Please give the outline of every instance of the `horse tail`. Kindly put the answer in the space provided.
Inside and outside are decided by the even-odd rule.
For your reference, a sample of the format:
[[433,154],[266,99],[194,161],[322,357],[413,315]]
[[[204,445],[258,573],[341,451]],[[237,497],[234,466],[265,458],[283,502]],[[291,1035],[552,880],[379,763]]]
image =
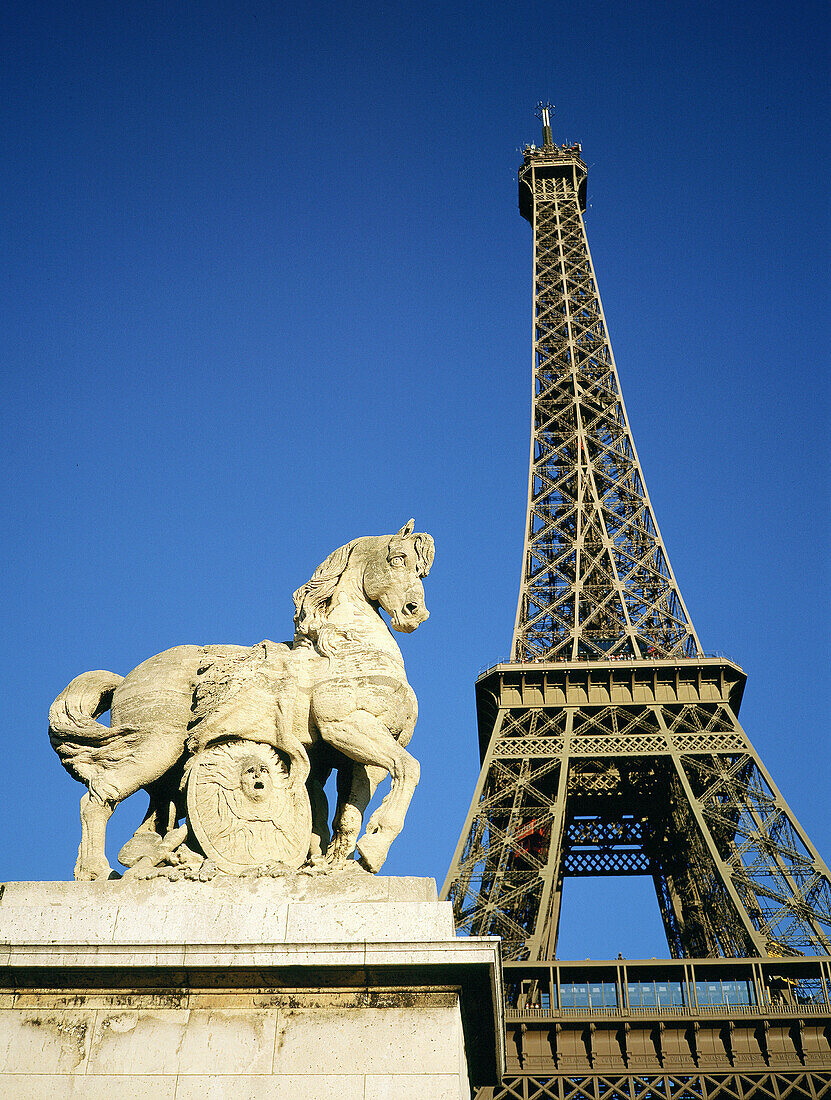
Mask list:
[[114,692],[125,678],[111,672],[98,670],[87,672],[74,679],[54,701],[49,709],[49,733],[50,741],[65,768],[75,778],[89,787],[96,779],[100,771],[113,757],[123,755],[117,750],[123,746],[126,731],[118,727],[110,728],[95,720],[110,709]]

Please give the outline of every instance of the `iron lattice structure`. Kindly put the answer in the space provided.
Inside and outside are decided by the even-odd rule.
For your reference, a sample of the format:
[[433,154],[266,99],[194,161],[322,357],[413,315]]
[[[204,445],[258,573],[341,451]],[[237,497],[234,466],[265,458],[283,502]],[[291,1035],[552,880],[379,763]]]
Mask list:
[[514,661],[601,659],[605,657],[691,657],[701,655],[700,647],[676,583],[650,503],[628,423],[582,219],[587,174],[579,146],[559,149],[528,150],[519,175],[521,213],[532,223],[534,255],[533,414],[524,564],[513,643]]
[[[483,672],[476,683],[481,773],[442,894],[451,900],[459,932],[500,936],[508,964],[550,963],[555,959],[563,883],[566,876],[649,875],[653,879],[671,956],[678,959],[739,959],[827,955],[831,949],[831,875],[766,770],[737,719],[746,677],[731,660],[704,655],[671,568],[648,495],[629,427],[585,233],[586,169],[580,145],[554,146],[546,113],[543,147],[527,146],[519,173],[519,210],[533,228],[533,405],[527,527],[511,660]],[[598,1084],[589,1047],[569,1086],[554,1054],[537,1066],[534,1088],[520,1060],[516,1081],[495,1097],[683,1097],[791,1095],[761,1080],[771,1063],[762,1052],[757,1086],[730,1084],[735,1067],[726,1053],[715,1060],[725,1084],[705,1085],[693,1057],[687,1084],[658,1084],[664,1063],[659,1051],[642,1063],[645,1075],[637,1088],[624,1063],[625,1089]],[[547,1024],[559,1023],[561,1009],[550,1000],[542,1010]],[[831,1028],[821,1055],[831,1071]],[[793,1096],[823,1095],[810,1083]],[[518,1010],[518,986],[507,1002]]]

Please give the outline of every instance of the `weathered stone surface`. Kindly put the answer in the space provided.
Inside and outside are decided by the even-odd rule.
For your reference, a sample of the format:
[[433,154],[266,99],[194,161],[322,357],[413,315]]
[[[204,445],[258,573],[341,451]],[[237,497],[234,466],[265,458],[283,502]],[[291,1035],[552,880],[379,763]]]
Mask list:
[[[405,1100],[446,1100],[457,1095],[459,1077],[455,1074],[425,1074],[367,1075],[363,1100]],[[315,1094],[309,1093],[309,1100]]]
[[154,1076],[140,1077],[109,1074],[97,1077],[89,1075],[59,1078],[35,1073],[3,1075],[1,1079],[5,1091],[3,1100],[120,1100],[125,1097],[131,1100],[175,1100],[177,1093],[177,1080],[175,1076]]
[[150,880],[38,883],[8,883],[0,889],[0,951],[7,944],[97,945],[122,944],[184,945],[354,942],[396,940],[437,940],[455,935],[449,906],[436,904],[436,887],[433,879],[375,877],[357,868],[354,873],[325,876],[290,874],[275,878],[216,878],[206,882],[183,880],[173,882]]
[[374,1008],[364,1011],[349,1009],[319,1009],[285,1022],[275,1060],[281,1072],[300,1073],[311,1065],[324,1074],[342,1074],[353,1073],[392,1076],[428,1069],[430,1075],[459,1075],[459,1051],[465,1049],[458,1007],[458,995],[454,993],[447,999],[450,1003],[434,1006],[422,1003],[416,1008]]
[[48,1003],[40,1007],[32,1007],[21,1011],[7,1010],[0,1013],[0,1065],[5,1073],[22,1074],[32,1071],[48,1075],[59,1075],[85,1072],[95,1023],[96,1012],[48,1007]]
[[394,880],[359,873],[349,877],[349,896],[337,896],[347,876],[215,879],[209,882],[11,883],[0,892],[0,940],[8,945],[7,963],[0,968],[0,1097],[16,1100],[128,1097],[181,1100],[368,1100],[469,1100],[468,1058],[481,1084],[496,1080],[501,1065],[502,1023],[497,940],[454,937],[449,904],[436,902],[433,880]]
[[131,1009],[126,1007],[121,1010],[99,1010],[85,1071],[93,1075],[103,1075],[116,1065],[122,1073],[130,1075],[162,1074],[174,1070],[178,1074],[234,1074],[241,1072],[260,1074],[273,1072],[274,1050],[279,1014],[267,1010],[237,1009],[231,1007],[204,1009]]
[[[233,1100],[365,1100],[365,1077],[359,1074],[339,1075],[324,1075],[303,1073],[295,1075],[265,1076],[246,1076],[235,1078]],[[193,1076],[179,1078],[175,1100],[225,1100],[229,1096],[227,1079],[216,1077]],[[387,1100],[400,1097],[395,1085],[387,1079]]]
[[305,1074],[280,1076],[266,1075],[238,1075],[233,1080],[233,1092],[229,1092],[229,1081],[226,1077],[201,1075],[183,1076],[157,1075],[141,1077],[126,1077],[112,1074],[63,1079],[56,1086],[54,1079],[28,1074],[8,1076],[2,1080],[7,1090],[3,1100],[145,1100],[248,1100],[447,1100],[458,1096],[458,1075],[401,1074],[397,1075],[327,1075]]
[[225,994],[225,1005],[204,1010],[136,1008],[125,993],[123,1007],[94,1011],[67,1009],[0,1013],[0,1085],[4,1097],[98,1096],[104,1083],[110,1081],[109,1097],[145,1095],[148,1082],[173,1083],[177,1100],[183,1096],[228,1098],[244,1096],[339,1097],[431,1097],[453,1100],[469,1096],[458,993],[436,998],[440,1003],[430,1005],[426,996],[404,1008],[359,1007],[354,1004],[255,1010],[229,1008],[234,996]]
[[303,871],[272,876],[219,876],[204,882],[190,880],[166,881],[114,880],[86,883],[59,881],[33,881],[0,883],[0,906],[34,905],[51,906],[63,910],[70,904],[74,910],[87,903],[108,905],[110,898],[142,907],[151,901],[160,907],[174,906],[183,898],[212,897],[231,900],[243,893],[247,896],[275,899],[322,902],[383,901],[437,901],[436,880],[419,877],[388,877],[371,875],[355,864],[350,870],[329,875],[308,874]]

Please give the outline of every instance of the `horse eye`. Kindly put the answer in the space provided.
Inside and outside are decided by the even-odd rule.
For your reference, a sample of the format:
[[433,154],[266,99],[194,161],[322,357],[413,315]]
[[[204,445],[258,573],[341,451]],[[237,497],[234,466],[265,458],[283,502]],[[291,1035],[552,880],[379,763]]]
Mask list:
[[392,565],[397,566],[405,564],[405,560],[403,556],[398,555],[393,557],[389,560],[389,564]]

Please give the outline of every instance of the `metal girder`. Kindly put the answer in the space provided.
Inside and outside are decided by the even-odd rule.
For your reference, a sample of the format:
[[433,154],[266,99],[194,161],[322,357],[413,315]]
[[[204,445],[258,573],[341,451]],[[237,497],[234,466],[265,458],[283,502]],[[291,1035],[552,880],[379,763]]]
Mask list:
[[564,874],[568,877],[586,877],[609,876],[638,875],[649,874],[651,869],[649,856],[642,851],[625,849],[621,850],[611,849],[598,851],[571,850],[564,854]]
[[476,1091],[475,1100],[745,1100],[818,1100],[831,1094],[831,1072],[825,1070],[780,1072],[774,1071],[752,1072],[716,1071],[669,1074],[660,1071],[656,1073],[568,1074],[507,1075],[498,1089],[484,1088]]

